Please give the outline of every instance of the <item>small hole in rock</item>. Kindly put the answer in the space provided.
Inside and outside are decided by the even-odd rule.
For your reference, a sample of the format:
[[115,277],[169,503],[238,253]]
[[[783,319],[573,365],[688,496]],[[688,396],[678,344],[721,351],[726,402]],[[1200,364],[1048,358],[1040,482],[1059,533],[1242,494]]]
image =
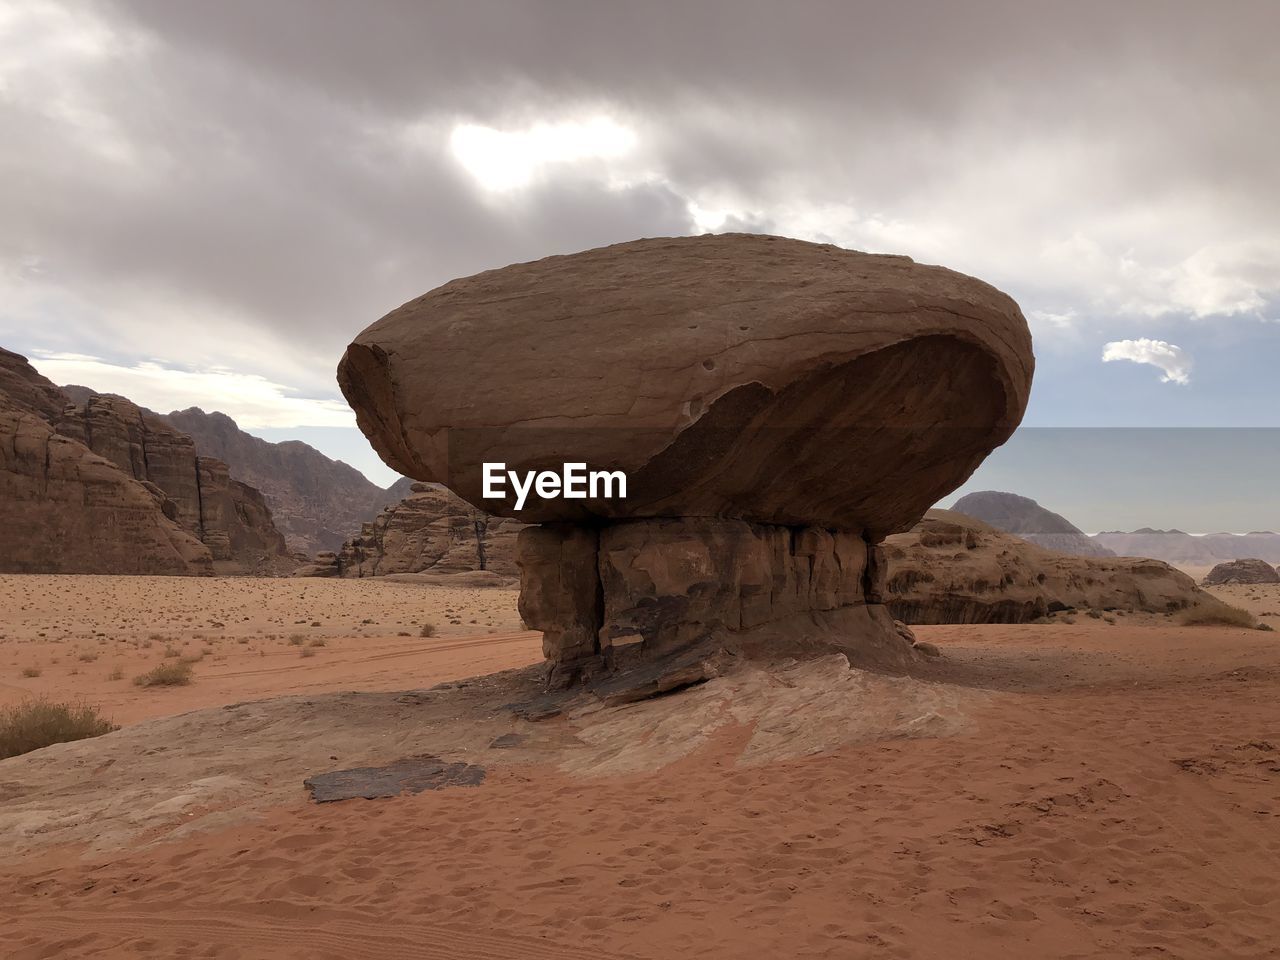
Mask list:
[[707,359],[702,362],[703,368],[707,370],[712,370],[715,368],[715,364],[714,360]]

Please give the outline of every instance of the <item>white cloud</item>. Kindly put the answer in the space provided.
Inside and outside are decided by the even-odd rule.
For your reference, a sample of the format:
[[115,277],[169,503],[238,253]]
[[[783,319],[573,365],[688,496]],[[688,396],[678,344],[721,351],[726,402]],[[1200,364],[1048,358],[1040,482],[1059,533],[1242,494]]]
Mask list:
[[118,393],[145,407],[163,413],[194,406],[224,412],[244,428],[272,428],[305,426],[354,427],[354,416],[344,401],[298,397],[287,387],[262,377],[221,368],[198,370],[177,369],[153,360],[124,365],[85,355],[70,353],[38,353],[30,359],[39,372],[57,384],[79,384],[104,393]]
[[1102,355],[1103,362],[1125,360],[1155,366],[1164,372],[1161,382],[1185,385],[1189,383],[1192,359],[1182,348],[1164,341],[1145,338],[1109,342],[1105,345]]
[[504,131],[478,124],[458,124],[450,134],[450,149],[454,156],[484,188],[495,191],[506,191],[528,186],[542,169],[549,165],[580,163],[595,160],[607,160],[624,156],[635,148],[637,139],[634,131],[608,117],[601,116],[585,121],[541,122],[523,130]]

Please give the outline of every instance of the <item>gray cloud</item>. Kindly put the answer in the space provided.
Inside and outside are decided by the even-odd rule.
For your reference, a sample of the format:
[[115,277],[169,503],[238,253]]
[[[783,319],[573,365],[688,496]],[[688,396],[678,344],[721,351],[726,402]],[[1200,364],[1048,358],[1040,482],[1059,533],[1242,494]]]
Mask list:
[[[704,226],[772,230],[911,255],[972,271],[1011,290],[1052,336],[1077,316],[1125,318],[1124,336],[1146,317],[1264,315],[1280,294],[1280,194],[1272,170],[1280,133],[1269,119],[1280,84],[1272,43],[1279,16],[1272,2],[1234,2],[1227,11],[1193,3],[783,3],[413,2],[133,0],[93,4],[13,0],[0,49],[0,115],[8,146],[0,156],[0,337],[61,349],[234,366],[312,391],[331,391],[332,364],[351,334],[395,305],[452,277],[492,266],[641,236],[689,232]],[[510,131],[602,114],[634,129],[638,146],[626,159],[549,166],[527,189],[487,194],[449,151],[449,132],[462,121]]]

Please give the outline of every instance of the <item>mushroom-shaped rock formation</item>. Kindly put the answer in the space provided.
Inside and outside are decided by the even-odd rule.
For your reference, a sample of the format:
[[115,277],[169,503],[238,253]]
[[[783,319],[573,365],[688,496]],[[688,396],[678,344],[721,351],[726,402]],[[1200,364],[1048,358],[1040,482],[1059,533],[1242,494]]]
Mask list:
[[[705,641],[776,632],[784,621],[813,632],[897,635],[878,602],[876,544],[887,535],[908,528],[1012,434],[1025,409],[1034,364],[1027,324],[1013,300],[980,280],[904,257],[862,254],[827,245],[754,234],[641,240],[499,269],[452,281],[395,310],[360,334],[341,360],[337,378],[364,431],[387,464],[416,480],[441,482],[480,509],[538,525],[521,533],[522,612],[545,636],[546,653],[568,676],[626,646],[644,655],[682,650]],[[509,482],[501,499],[485,498],[485,463],[499,463],[521,475],[574,463],[626,475],[626,496],[539,497],[536,490],[520,505]]]

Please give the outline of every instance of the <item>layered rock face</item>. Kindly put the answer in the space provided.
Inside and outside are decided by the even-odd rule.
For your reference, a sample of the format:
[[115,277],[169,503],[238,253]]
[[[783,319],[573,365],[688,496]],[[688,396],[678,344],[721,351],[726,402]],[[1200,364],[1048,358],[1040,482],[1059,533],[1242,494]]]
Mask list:
[[360,535],[348,539],[340,550],[319,558],[307,574],[361,577],[426,572],[445,574],[484,571],[507,577],[516,577],[515,540],[522,523],[506,518],[494,517],[472,506],[438,485],[414,483],[405,499],[386,508],[370,522],[363,523]]
[[172,504],[171,517],[208,547],[212,558],[223,572],[273,572],[292,567],[284,539],[273,523],[270,511],[259,491],[230,477],[226,463],[199,453],[193,440],[155,415],[116,395],[90,394],[81,403],[66,407],[55,425],[58,432],[78,440],[136,480],[155,486]]
[[1006,492],[983,491],[966,495],[953,503],[952,510],[978,519],[998,529],[1052,551],[1081,556],[1109,557],[1117,554],[1097,543],[1077,527],[1060,515],[1044,508],[1033,499]]
[[1046,550],[961,513],[933,509],[912,530],[887,538],[883,545],[885,576],[883,593],[893,616],[909,624],[958,623],[1026,623],[1058,611],[1080,610],[1170,613],[1211,600],[1190,577],[1160,560],[1072,556]]
[[0,350],[0,412],[7,413],[0,438],[0,463],[5,495],[0,505],[12,534],[0,563],[0,569],[25,572],[139,573],[277,572],[293,565],[259,492],[230,478],[222,461],[199,455],[191,439],[124,398],[79,391],[80,403],[75,403],[16,354]]
[[213,572],[210,549],[176,522],[176,506],[155,485],[140,483],[77,440],[57,433],[51,421],[61,417],[67,400],[19,355],[0,349],[0,528],[5,532],[0,548],[0,571],[11,573],[50,573],[192,574]]
[[227,463],[233,477],[261,491],[271,511],[275,526],[284,534],[289,550],[312,555],[320,551],[339,551],[348,535],[408,493],[408,480],[385,491],[365,478],[358,470],[299,441],[270,442],[242,431],[233,419],[219,412],[207,413],[197,407],[167,414],[161,419],[193,439],[201,453]]
[[[484,511],[541,524],[520,533],[521,609],[528,623],[544,631],[547,654],[567,677],[608,662],[615,648],[648,658],[708,643],[732,646],[753,638],[821,632],[838,619],[850,621],[828,632],[855,653],[901,644],[876,591],[879,540],[912,525],[931,504],[964,481],[988,453],[1012,434],[1025,408],[1033,364],[1027,325],[1013,300],[984,283],[942,268],[776,237],[722,235],[639,241],[510,267],[451,282],[394,311],[356,337],[339,366],[339,384],[385,462],[408,476],[443,484]],[[490,461],[521,473],[575,463],[627,475],[627,498],[532,496],[520,511],[511,492],[501,499],[484,498],[483,465]]]
[[1280,583],[1280,572],[1265,561],[1257,558],[1246,558],[1215,565],[1204,578],[1203,583],[1207,585],[1235,583],[1253,584],[1258,583]]

